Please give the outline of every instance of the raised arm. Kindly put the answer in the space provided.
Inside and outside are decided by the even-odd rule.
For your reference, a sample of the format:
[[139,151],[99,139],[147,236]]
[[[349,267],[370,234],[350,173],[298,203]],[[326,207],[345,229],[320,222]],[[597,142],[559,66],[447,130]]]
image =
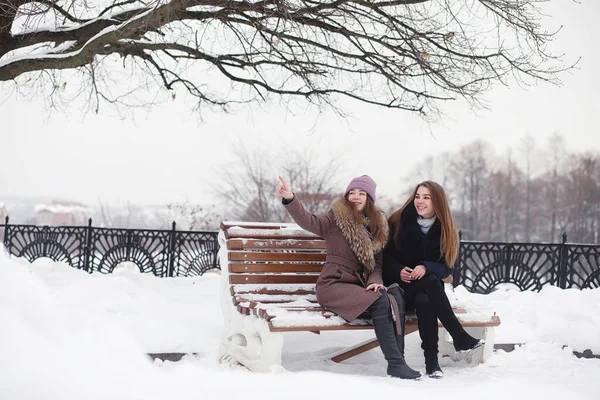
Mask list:
[[278,191],[278,195],[282,198],[282,202],[290,215],[299,226],[308,231],[325,238],[329,235],[331,228],[335,223],[335,222],[331,214],[315,214],[307,211],[299,200],[289,188],[286,182],[279,176],[280,184]]

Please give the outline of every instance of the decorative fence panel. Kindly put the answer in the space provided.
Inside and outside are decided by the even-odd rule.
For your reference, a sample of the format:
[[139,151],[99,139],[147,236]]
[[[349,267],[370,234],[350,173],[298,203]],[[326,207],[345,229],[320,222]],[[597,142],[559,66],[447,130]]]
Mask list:
[[217,232],[187,231],[177,231],[174,222],[172,230],[121,229],[93,227],[91,219],[87,227],[55,227],[27,225],[9,225],[7,217],[5,225],[0,225],[0,231],[4,245],[9,254],[19,257],[25,257],[30,263],[39,258],[46,257],[56,261],[62,261],[76,268],[91,272],[110,273],[121,264],[127,262],[134,263],[140,271],[162,277],[203,275],[206,271],[220,269],[217,256],[218,247]]
[[[42,257],[64,262],[76,268],[91,272],[111,273],[116,267],[125,262],[135,263],[140,271],[162,277],[185,276],[199,276],[210,270],[219,269],[217,231],[177,231],[174,222],[171,230],[118,229],[93,227],[91,219],[87,227],[56,227],[25,225],[9,225],[7,216],[5,225],[0,225],[0,238],[11,255],[25,258],[31,262]],[[478,293],[489,293],[499,286],[510,285],[519,289],[537,291],[548,284],[564,288],[600,288],[600,245],[570,244],[565,234],[561,243],[512,243],[461,241],[459,255],[454,271],[454,285],[464,285],[467,290]]]
[[48,257],[55,261],[59,261],[64,262],[76,268],[83,268],[85,265],[86,233],[87,229],[84,227],[56,227],[23,225],[4,228],[4,244],[10,254],[19,257],[23,257],[31,262],[41,257]]
[[488,294],[500,285],[512,285],[522,290],[528,290],[539,291],[543,286],[554,285],[563,288],[593,288],[600,287],[600,245],[571,244],[566,242],[567,238],[565,233],[562,243],[512,243],[461,241],[458,260],[453,273],[455,285],[463,285],[471,292]]
[[567,245],[567,249],[565,259],[566,269],[561,283],[561,287],[592,288],[600,287],[600,246],[596,245]]
[[494,243],[461,242],[459,261],[455,268],[454,277],[456,284],[462,284],[470,291],[480,293],[488,293],[501,284],[513,284],[521,290],[532,290],[537,291],[546,285],[558,285],[558,272],[560,264],[560,245],[552,244],[528,244]]
[[207,271],[214,268],[219,268],[218,257],[218,253],[219,247],[217,238],[218,232],[176,232],[174,237],[173,258],[173,276],[189,276],[202,275]]

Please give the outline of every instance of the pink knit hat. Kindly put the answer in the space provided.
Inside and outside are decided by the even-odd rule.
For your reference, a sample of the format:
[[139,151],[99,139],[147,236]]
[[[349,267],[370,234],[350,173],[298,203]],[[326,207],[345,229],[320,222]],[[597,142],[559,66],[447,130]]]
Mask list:
[[351,181],[347,187],[344,196],[347,196],[349,192],[353,189],[360,189],[366,192],[371,198],[375,203],[376,197],[376,184],[370,176],[366,175],[362,175],[351,180]]

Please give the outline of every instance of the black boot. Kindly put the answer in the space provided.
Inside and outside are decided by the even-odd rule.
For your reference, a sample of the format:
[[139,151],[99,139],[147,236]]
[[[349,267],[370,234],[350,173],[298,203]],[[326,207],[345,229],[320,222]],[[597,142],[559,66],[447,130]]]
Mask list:
[[392,311],[389,299],[385,291],[383,291],[380,297],[371,305],[374,330],[385,358],[388,362],[387,374],[393,377],[404,379],[417,379],[421,377],[420,373],[410,368],[405,362],[404,358],[401,353],[396,340],[396,334],[393,321],[391,315]]
[[452,336],[455,350],[459,352],[464,351],[469,351],[482,346],[484,342],[473,337],[467,333],[458,320],[452,309],[451,305],[444,290],[442,283],[435,275],[431,274],[421,279],[425,282],[424,288],[428,295],[435,309],[438,318],[448,332]]
[[396,335],[396,339],[397,345],[402,356],[404,359],[405,341],[405,310],[406,308],[404,299],[402,295],[402,290],[396,282],[388,287],[388,293],[392,295],[395,299],[398,305],[398,308],[400,312],[400,322],[402,333],[401,335]]
[[443,372],[439,366],[438,357],[437,351],[433,352],[429,351],[425,351],[425,356],[426,374],[431,378],[435,379],[439,379],[443,378]]
[[422,342],[421,346],[424,352],[426,369],[426,374],[431,378],[439,379],[444,376],[438,362],[438,319],[435,307],[426,291],[420,291],[413,297],[413,302],[417,316],[419,332]]
[[458,343],[454,340],[454,345],[455,351],[463,353],[464,352],[468,352],[476,349],[483,346],[486,342],[482,339],[476,339],[471,337],[466,343]]

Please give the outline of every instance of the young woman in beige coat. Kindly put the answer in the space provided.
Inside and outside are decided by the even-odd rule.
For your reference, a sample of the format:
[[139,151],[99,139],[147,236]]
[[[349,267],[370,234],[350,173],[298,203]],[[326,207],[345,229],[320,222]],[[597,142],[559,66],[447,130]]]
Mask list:
[[404,359],[404,304],[398,285],[386,289],[382,281],[382,251],[388,239],[388,225],[385,215],[374,206],[376,195],[376,184],[369,176],[363,175],[352,180],[346,190],[344,196],[333,203],[329,212],[322,214],[314,214],[307,211],[282,178],[278,190],[278,194],[290,215],[299,226],[325,239],[327,251],[326,262],[316,284],[316,297],[321,306],[335,313],[350,322],[358,318],[368,319],[372,320],[376,336],[388,365],[387,374],[393,377],[405,379],[419,379],[421,374],[407,366]]

